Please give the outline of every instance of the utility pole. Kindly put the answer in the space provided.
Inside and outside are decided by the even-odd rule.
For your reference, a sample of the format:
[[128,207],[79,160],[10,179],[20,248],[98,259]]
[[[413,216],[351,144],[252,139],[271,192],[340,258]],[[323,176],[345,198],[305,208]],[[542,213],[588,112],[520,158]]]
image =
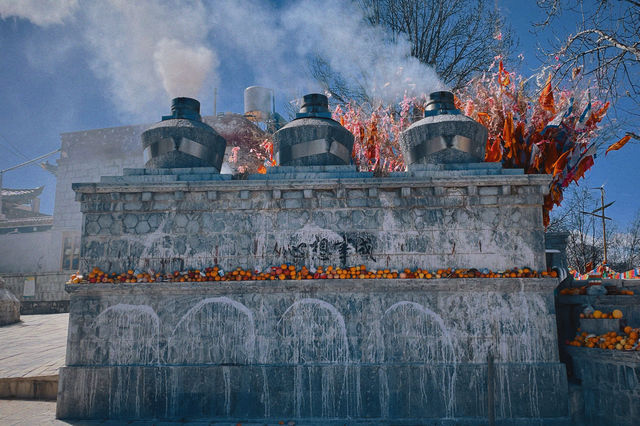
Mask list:
[[[596,209],[591,212],[581,212],[581,213],[599,218],[601,218],[602,222],[603,238],[603,243],[604,255],[603,264],[606,265],[607,263],[607,251],[606,228],[606,220],[613,220],[610,218],[605,216],[605,209],[609,207],[615,203],[615,201],[611,202],[606,205],[604,203],[605,198],[605,194],[604,185],[600,187],[590,189],[596,189],[601,191],[601,207]],[[597,212],[601,212],[600,214],[596,214]]]

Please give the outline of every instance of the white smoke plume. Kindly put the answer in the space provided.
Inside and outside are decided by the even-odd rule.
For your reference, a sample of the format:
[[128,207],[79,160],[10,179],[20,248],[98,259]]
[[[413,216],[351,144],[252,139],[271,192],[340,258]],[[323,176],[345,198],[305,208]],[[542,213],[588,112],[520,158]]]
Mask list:
[[166,110],[167,100],[177,96],[197,96],[207,76],[215,84],[217,58],[211,47],[207,46],[207,34],[211,24],[205,6],[199,1],[147,0],[143,1],[108,0],[97,2],[82,3],[82,20],[84,24],[84,37],[94,55],[92,63],[95,73],[109,82],[111,95],[115,103],[124,113],[144,119],[155,119]]
[[256,78],[254,83],[272,88],[290,98],[321,89],[308,73],[309,59],[317,54],[323,57],[333,69],[349,80],[358,82],[370,95],[385,102],[399,101],[405,93],[412,95],[445,89],[434,71],[411,56],[409,43],[401,37],[392,38],[383,29],[370,26],[357,6],[350,1],[328,0],[320,2],[312,0],[291,1],[277,7],[266,0],[221,0],[209,3],[198,0],[103,0],[98,2],[87,0],[58,0],[48,13],[38,10],[35,0],[18,1],[0,0],[0,16],[20,16],[42,26],[58,23],[72,26],[70,30],[79,32],[88,52],[93,71],[108,83],[110,95],[115,105],[127,116],[142,119],[153,119],[165,112],[168,98],[179,96],[197,97],[204,87],[209,91],[219,82],[218,71],[221,61],[232,56],[247,64],[247,68],[237,72],[249,72]]
[[324,58],[332,68],[349,80],[358,82],[371,95],[386,102],[391,102],[401,99],[406,92],[411,95],[446,89],[434,70],[410,55],[411,49],[409,42],[401,37],[392,38],[381,28],[373,27],[366,22],[360,9],[349,1],[331,0],[320,2],[309,0],[290,2],[284,9],[276,10],[263,3],[261,7],[249,0],[223,0],[212,12],[215,23],[213,32],[237,34],[232,40],[236,48],[255,63],[254,71],[261,83],[282,90],[292,85],[299,89],[318,90],[317,84],[308,75],[308,59],[317,54]]
[[162,79],[164,89],[172,98],[180,96],[197,97],[208,72],[213,68],[217,68],[218,62],[216,57],[211,50],[202,46],[193,48],[177,40],[164,38],[158,42],[154,55],[155,66]]
[[55,24],[60,24],[73,14],[78,5],[78,0],[50,0],[45,3],[41,0],[0,0],[0,18],[5,19],[12,17],[26,19],[40,26],[47,26]]

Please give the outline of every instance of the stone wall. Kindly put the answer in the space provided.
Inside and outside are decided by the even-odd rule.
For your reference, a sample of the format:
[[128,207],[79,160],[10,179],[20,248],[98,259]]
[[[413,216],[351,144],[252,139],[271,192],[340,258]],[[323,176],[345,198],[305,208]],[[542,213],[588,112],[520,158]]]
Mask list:
[[153,170],[125,170],[125,177],[104,178],[100,184],[74,184],[84,214],[81,267],[85,270],[97,266],[108,272],[134,268],[170,271],[219,264],[223,269],[239,267],[263,268],[284,263],[303,265],[365,265],[369,268],[443,268],[450,267],[503,269],[526,266],[538,270],[545,269],[544,238],[541,203],[549,181],[547,176],[482,174],[461,177],[450,171],[425,177],[402,173],[380,178],[350,170],[335,173],[273,170],[274,175],[252,175],[249,180],[225,180],[223,176],[197,169]]
[[50,231],[10,234],[0,235],[0,274],[25,273],[31,274],[38,273],[56,271],[61,270],[61,264],[63,240],[63,233],[58,231]]
[[571,364],[573,375],[580,385],[581,400],[578,408],[580,421],[585,425],[591,426],[612,424],[611,425],[629,426],[637,425],[640,418],[640,352],[621,352],[594,348],[564,347],[571,359]]
[[72,183],[79,182],[98,182],[101,176],[121,174],[124,167],[141,167],[143,163],[143,156],[140,135],[147,125],[134,125],[118,127],[65,133],[61,133],[61,156],[57,162],[58,166],[54,212],[54,227],[58,229],[70,229],[81,230],[82,216],[79,203],[76,202],[72,188]]
[[[68,312],[70,295],[65,291],[65,283],[69,280],[70,272],[66,271],[61,272],[30,274],[2,274],[6,286],[21,302],[20,310],[23,315],[32,314],[42,314]],[[33,296],[29,288],[25,293],[25,280],[34,278]]]
[[[67,285],[71,301],[66,367],[61,369],[57,412],[59,418],[211,418],[233,420],[297,420],[305,424],[328,421],[402,421],[414,424],[485,424],[491,402],[498,423],[539,424],[544,420],[567,424],[567,388],[565,368],[558,360],[552,291],[558,282],[554,279],[449,279],[445,280],[328,280],[260,282]],[[489,355],[496,361],[492,369],[488,366]]]

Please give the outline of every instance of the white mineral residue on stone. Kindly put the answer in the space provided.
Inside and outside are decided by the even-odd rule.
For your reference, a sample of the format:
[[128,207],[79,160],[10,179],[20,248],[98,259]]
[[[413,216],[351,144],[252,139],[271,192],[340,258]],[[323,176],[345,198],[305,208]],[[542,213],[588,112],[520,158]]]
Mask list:
[[[297,301],[287,308],[277,324],[282,340],[281,346],[285,357],[283,361],[297,365],[294,376],[294,402],[296,409],[296,415],[300,415],[305,387],[303,381],[303,364],[315,365],[320,364],[321,374],[321,390],[322,396],[321,411],[322,417],[334,417],[336,413],[335,400],[345,401],[353,390],[345,388],[350,384],[348,379],[349,347],[345,323],[342,314],[331,304],[322,300],[311,298],[305,298]],[[342,372],[341,388],[337,389],[335,376],[338,371]],[[311,383],[307,389],[311,392]],[[316,368],[309,365],[309,369]]]
[[[451,375],[446,374],[446,370],[437,370],[442,372],[439,378],[445,398],[446,417],[450,418],[454,416],[455,408],[455,394],[458,358],[454,342],[456,336],[449,330],[441,316],[430,309],[418,303],[410,301],[399,301],[385,311],[381,323],[383,328],[382,333],[384,337],[385,353],[385,362],[420,362],[426,359],[435,364],[448,364],[452,365]],[[421,381],[421,387],[425,388],[425,383]]]
[[224,403],[226,416],[229,416],[231,411],[231,387],[230,370],[228,366],[222,366],[223,374],[223,378],[225,390],[224,392],[225,396],[225,401]]
[[379,401],[382,418],[388,418],[389,414],[389,399],[390,397],[388,383],[388,378],[386,373],[386,369],[383,365],[378,369],[379,381]]
[[[298,364],[308,362],[314,363],[321,362],[349,362],[349,353],[347,333],[343,315],[331,304],[322,300],[311,298],[304,298],[293,303],[283,314],[277,324],[284,341],[283,346],[290,346],[292,358],[285,361]],[[326,315],[327,311],[331,315]]]
[[[95,319],[91,327],[95,332],[95,345],[101,348],[106,357],[105,363],[109,365],[131,365],[135,364],[152,365],[159,363],[159,329],[160,321],[156,313],[151,306],[145,305],[117,304],[102,311]],[[95,353],[101,352],[94,349]]]
[[266,368],[263,364],[261,367],[263,386],[261,397],[261,401],[264,407],[264,417],[267,418],[271,417],[270,410],[270,404],[271,406],[269,387]]
[[252,363],[255,358],[255,346],[256,336],[253,312],[241,303],[227,297],[216,297],[203,299],[195,305],[181,318],[171,334],[168,342],[169,362],[181,364],[243,364]]

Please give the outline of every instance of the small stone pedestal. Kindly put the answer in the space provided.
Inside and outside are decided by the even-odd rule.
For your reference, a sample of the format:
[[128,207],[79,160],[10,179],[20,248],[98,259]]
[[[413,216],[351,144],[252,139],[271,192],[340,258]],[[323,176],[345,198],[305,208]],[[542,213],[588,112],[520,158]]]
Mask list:
[[18,322],[20,321],[20,302],[5,286],[4,280],[0,277],[0,326],[6,325]]

